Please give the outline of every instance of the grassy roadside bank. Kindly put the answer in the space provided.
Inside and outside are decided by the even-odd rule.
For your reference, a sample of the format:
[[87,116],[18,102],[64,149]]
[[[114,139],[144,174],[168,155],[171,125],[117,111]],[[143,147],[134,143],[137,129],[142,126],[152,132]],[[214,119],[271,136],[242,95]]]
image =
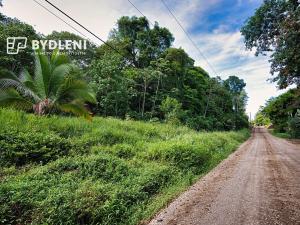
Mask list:
[[269,129],[268,132],[269,130],[269,134],[270,132],[273,136],[286,139],[292,139],[291,135],[288,133],[283,133],[274,131],[274,129]]
[[225,158],[250,136],[248,131],[199,133],[184,127],[177,127],[168,125],[119,120],[110,118],[94,118],[93,123],[77,118],[49,117],[43,118],[11,110],[2,110],[0,112],[0,122],[1,126],[0,137],[0,224],[136,224],[152,216],[169,201],[193,183],[200,176],[205,173]]

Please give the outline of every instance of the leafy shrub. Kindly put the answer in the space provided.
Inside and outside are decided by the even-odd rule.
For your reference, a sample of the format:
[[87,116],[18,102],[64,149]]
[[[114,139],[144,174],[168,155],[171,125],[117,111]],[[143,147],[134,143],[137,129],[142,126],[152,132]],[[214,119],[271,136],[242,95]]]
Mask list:
[[229,132],[198,133],[185,127],[129,121],[122,121],[110,118],[94,118],[92,123],[78,118],[56,117],[38,117],[11,110],[0,110],[0,122],[2,126],[0,133],[0,224],[116,224],[137,224],[142,220],[150,217],[172,198],[198,178],[199,174],[211,168],[224,158],[249,136],[249,131]]
[[129,159],[134,157],[135,155],[136,150],[135,146],[127,144],[117,144],[110,147],[109,147],[107,151],[114,155],[115,155],[120,158]]
[[41,163],[43,164],[56,159],[60,156],[67,155],[72,148],[72,144],[67,140],[63,139],[56,135],[48,132],[40,133],[34,133],[36,132],[28,133],[24,133],[14,130],[6,131],[7,130],[0,132],[0,166],[7,166],[12,165],[21,166],[30,162]]
[[83,145],[87,145],[90,146],[99,144],[106,145],[113,145],[118,143],[122,143],[126,142],[132,144],[138,141],[138,135],[132,132],[125,132],[118,130],[110,128],[102,129],[103,128],[99,129],[93,129],[91,133],[87,133],[82,136],[81,140]]
[[290,120],[288,122],[289,128],[289,132],[292,138],[300,138],[300,109],[298,109],[297,112],[296,112],[294,117],[290,118]]
[[197,145],[183,141],[170,140],[172,141],[164,142],[153,143],[145,154],[147,159],[154,160],[163,160],[177,166],[181,169],[194,169],[200,171],[210,159],[210,152],[202,148]]
[[180,124],[180,119],[182,116],[183,112],[182,108],[182,104],[176,99],[168,96],[167,98],[162,101],[160,108],[160,110],[164,113],[165,119],[167,122],[175,125],[178,124]]
[[163,166],[159,164],[153,164],[153,163],[147,166],[147,167],[140,176],[140,180],[135,182],[141,186],[141,191],[145,193],[149,196],[151,196],[158,193],[160,189],[170,182],[174,176],[175,176],[179,173],[177,172],[179,171],[174,168],[167,166]]

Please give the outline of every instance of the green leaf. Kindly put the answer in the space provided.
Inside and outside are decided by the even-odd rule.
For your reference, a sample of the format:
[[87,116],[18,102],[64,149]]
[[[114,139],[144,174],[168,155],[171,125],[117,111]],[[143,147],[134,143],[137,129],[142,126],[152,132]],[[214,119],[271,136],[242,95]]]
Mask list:
[[27,110],[32,109],[33,103],[28,100],[22,96],[14,89],[10,88],[11,89],[1,90],[0,91],[0,106],[10,107],[17,108],[15,109]]

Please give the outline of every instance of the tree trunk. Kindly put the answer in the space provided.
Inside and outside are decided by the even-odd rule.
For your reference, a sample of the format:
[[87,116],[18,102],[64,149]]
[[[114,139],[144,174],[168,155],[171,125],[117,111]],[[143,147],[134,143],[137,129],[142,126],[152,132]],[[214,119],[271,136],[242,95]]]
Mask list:
[[142,110],[142,119],[144,116],[145,103],[145,99],[147,87],[147,81],[145,77],[144,82],[144,90],[143,95]]
[[[153,113],[155,109],[156,103],[158,92],[160,79],[160,75],[157,82],[157,86],[154,100],[152,109],[152,113]],[[152,118],[152,115],[151,116]]]
[[211,89],[210,87],[209,94],[207,100],[207,102],[206,107],[204,113],[204,118],[205,118],[207,113],[210,99],[212,90]]
[[34,105],[33,106],[33,110],[35,114],[40,116],[45,115],[47,107],[49,110],[50,106],[50,102],[49,99],[44,99],[46,100],[41,101]]

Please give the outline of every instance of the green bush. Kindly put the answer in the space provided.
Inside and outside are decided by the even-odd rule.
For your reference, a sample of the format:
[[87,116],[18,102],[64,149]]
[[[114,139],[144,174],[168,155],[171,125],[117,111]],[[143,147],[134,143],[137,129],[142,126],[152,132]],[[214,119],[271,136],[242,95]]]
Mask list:
[[0,131],[0,166],[8,166],[12,165],[21,166],[32,162],[39,163],[43,164],[56,159],[63,155],[67,155],[71,149],[73,145],[69,141],[49,132],[39,133],[33,132],[23,133],[12,129],[8,131],[4,130]]
[[118,145],[114,145],[112,151],[115,155],[121,158],[129,159],[130,158],[134,157],[135,155],[136,150],[133,145],[125,144],[116,144]]
[[125,121],[109,118],[94,118],[93,122],[88,122],[79,118],[57,117],[39,117],[12,110],[0,110],[0,122],[2,126],[0,133],[0,224],[108,224],[137,224],[141,221],[152,216],[172,198],[177,195],[198,178],[201,173],[207,171],[227,156],[242,142],[249,136],[249,131],[200,133],[193,131],[186,127],[129,121]]
[[290,118],[289,122],[288,120],[289,130],[289,134],[290,134],[292,138],[300,138],[300,109],[298,109],[294,116],[295,117]]
[[196,170],[198,171],[204,168],[209,161],[211,156],[210,152],[198,145],[183,141],[171,140],[167,142],[159,142],[151,144],[148,151],[144,153],[147,158],[151,160],[163,160],[172,164],[182,169]]

